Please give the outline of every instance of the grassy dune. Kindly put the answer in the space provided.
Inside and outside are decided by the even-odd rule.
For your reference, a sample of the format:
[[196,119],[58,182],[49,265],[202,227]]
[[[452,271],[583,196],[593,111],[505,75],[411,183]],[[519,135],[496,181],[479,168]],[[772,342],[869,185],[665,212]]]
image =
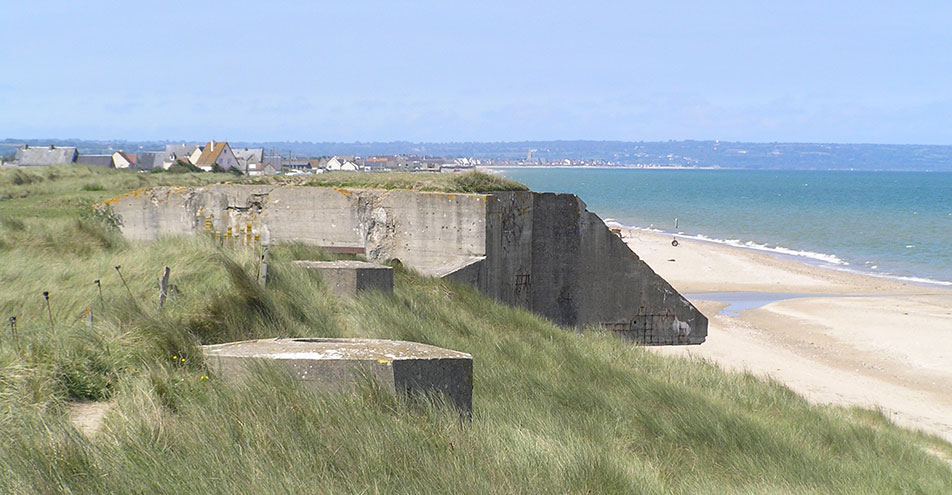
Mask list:
[[[266,289],[255,284],[255,252],[245,247],[221,247],[202,237],[138,244],[122,240],[106,215],[90,213],[92,203],[132,189],[166,183],[201,184],[222,176],[145,174],[89,170],[41,170],[0,172],[0,324],[16,314],[19,340],[12,340],[9,324],[0,328],[0,493],[888,493],[950,493],[952,446],[940,440],[893,426],[880,412],[811,405],[782,385],[746,374],[729,373],[707,363],[660,357],[605,334],[565,331],[527,312],[499,305],[469,288],[420,276],[397,266],[394,295],[368,294],[346,302],[328,294],[317,277],[289,265],[294,259],[329,259],[327,253],[303,244],[275,246]],[[268,336],[336,336],[390,338],[417,341],[471,353],[474,357],[474,416],[468,423],[442,404],[408,405],[365,383],[355,394],[316,394],[276,371],[263,368],[243,386],[227,386],[205,369],[197,345]],[[90,438],[78,432],[68,420],[69,404],[78,399],[113,402],[100,432]],[[158,278],[169,265],[175,287],[164,309],[157,308]],[[52,325],[42,292],[50,293]],[[102,300],[93,280],[102,281]],[[37,175],[32,183],[17,174]]]

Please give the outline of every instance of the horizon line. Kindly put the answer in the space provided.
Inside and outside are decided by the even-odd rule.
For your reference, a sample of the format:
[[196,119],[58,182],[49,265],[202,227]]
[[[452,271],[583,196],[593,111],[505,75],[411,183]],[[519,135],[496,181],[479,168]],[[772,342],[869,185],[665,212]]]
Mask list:
[[[873,146],[913,146],[952,147],[952,143],[946,144],[924,143],[870,142],[778,141],[756,141],[705,139],[695,139],[640,140],[602,139],[540,139],[502,140],[418,141],[407,140],[339,141],[276,140],[230,139],[212,139],[216,141],[243,143],[323,144],[345,145],[401,144],[420,145],[484,144],[554,143],[683,143],[690,142],[735,144],[778,145],[850,145]],[[147,142],[176,143],[180,142],[189,143],[195,142],[200,143],[208,142],[210,139],[179,139],[159,138],[137,139],[119,138],[95,139],[72,137],[32,137],[28,138],[16,137],[5,137],[0,141],[0,145],[24,144],[28,141],[72,141],[95,142],[119,142],[138,143]]]

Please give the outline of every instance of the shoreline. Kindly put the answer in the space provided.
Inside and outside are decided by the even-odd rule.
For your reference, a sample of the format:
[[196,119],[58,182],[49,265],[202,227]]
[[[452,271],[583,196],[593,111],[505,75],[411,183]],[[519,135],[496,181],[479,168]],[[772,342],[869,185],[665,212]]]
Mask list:
[[489,173],[499,173],[498,170],[505,169],[578,169],[582,170],[601,169],[625,169],[648,170],[749,170],[741,168],[732,168],[716,166],[700,166],[696,167],[676,166],[668,166],[662,165],[656,166],[634,165],[479,165],[475,167],[477,171],[485,171]]
[[613,219],[609,218],[604,221],[610,227],[619,228],[623,231],[635,231],[675,238],[680,242],[690,241],[728,247],[760,253],[826,270],[830,270],[928,287],[952,288],[952,281],[932,279],[913,275],[899,275],[874,271],[868,268],[853,268],[851,264],[841,259],[838,255],[804,250],[797,250],[777,245],[773,247],[751,241],[727,240],[709,237],[702,234],[690,234],[670,232],[659,229],[628,226],[619,223]]
[[[691,300],[709,319],[708,341],[698,346],[648,347],[652,352],[710,360],[730,370],[745,371],[778,380],[813,402],[881,409],[889,418],[902,425],[952,439],[952,360],[952,289],[819,266],[770,252],[682,237],[677,248],[670,244],[672,235],[622,227],[622,237],[635,253],[682,294],[691,294]],[[765,305],[737,311],[737,317],[720,313],[729,303],[704,299],[704,293],[795,294],[799,297],[769,299]]]

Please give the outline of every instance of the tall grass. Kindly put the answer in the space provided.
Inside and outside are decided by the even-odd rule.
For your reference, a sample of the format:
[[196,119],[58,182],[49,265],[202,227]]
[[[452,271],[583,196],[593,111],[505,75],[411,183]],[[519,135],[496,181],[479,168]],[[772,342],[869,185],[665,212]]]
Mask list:
[[[246,248],[223,248],[204,237],[140,244],[123,241],[106,222],[65,207],[42,218],[8,213],[0,201],[0,238],[10,240],[0,248],[0,322],[18,314],[21,348],[17,350],[4,327],[0,357],[0,493],[944,493],[952,489],[952,469],[930,451],[952,455],[952,447],[938,439],[895,427],[878,412],[812,405],[782,385],[749,374],[725,372],[711,363],[662,357],[598,332],[578,333],[559,328],[525,311],[500,305],[464,286],[424,277],[397,266],[394,294],[370,293],[349,301],[335,298],[310,271],[295,269],[292,259],[328,259],[321,249],[300,244],[275,246],[266,288],[255,283],[256,254]],[[411,407],[367,381],[353,393],[329,394],[312,391],[274,369],[262,367],[243,385],[227,385],[208,373],[197,344],[269,336],[333,336],[390,338],[417,341],[471,353],[474,357],[474,414],[469,422],[439,403]],[[78,433],[67,419],[70,400],[113,400],[102,431],[90,438]],[[165,265],[170,267],[175,288],[162,311],[157,308],[158,279]],[[70,198],[48,198],[61,193],[28,189],[27,199],[43,204]],[[55,179],[73,184],[74,197],[101,191],[82,191],[83,178]],[[5,187],[70,189],[42,181]],[[55,323],[50,325],[41,293],[49,290]],[[128,283],[128,292],[114,269],[117,264]],[[85,317],[86,307],[93,309],[93,327]],[[102,304],[93,279],[103,283]]]
[[245,182],[256,183],[304,185],[331,187],[370,188],[385,189],[403,189],[425,191],[438,191],[456,193],[480,193],[496,191],[515,191],[528,190],[526,186],[501,176],[474,171],[460,173],[422,173],[400,172],[375,173],[353,172],[332,172],[309,176],[279,176],[250,178]]

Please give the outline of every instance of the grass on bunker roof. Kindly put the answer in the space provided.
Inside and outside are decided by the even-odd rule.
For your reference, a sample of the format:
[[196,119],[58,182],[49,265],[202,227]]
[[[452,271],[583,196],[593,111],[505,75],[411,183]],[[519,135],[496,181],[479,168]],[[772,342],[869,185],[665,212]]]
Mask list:
[[351,188],[396,189],[457,193],[483,193],[497,191],[518,191],[529,190],[526,186],[498,175],[474,171],[454,173],[386,172],[342,172],[337,171],[314,175],[253,177],[246,181],[251,183],[280,184]]
[[[267,288],[255,284],[256,252],[243,247],[221,247],[206,237],[170,239],[148,244],[124,241],[105,216],[88,213],[93,202],[160,181],[193,185],[216,180],[210,173],[160,177],[129,172],[36,170],[43,179],[17,185],[10,170],[0,171],[0,319],[17,316],[18,340],[5,324],[0,333],[0,493],[760,493],[950,493],[952,470],[937,454],[952,457],[952,448],[940,439],[894,427],[881,412],[813,405],[778,383],[744,373],[729,373],[710,363],[659,356],[600,332],[567,332],[523,310],[500,305],[469,288],[396,268],[394,294],[365,294],[353,300],[337,300],[310,272],[294,269],[291,260],[331,258],[318,248],[297,243],[275,246]],[[269,336],[334,336],[388,338],[424,342],[474,355],[474,415],[466,422],[442,404],[409,405],[366,383],[350,394],[315,393],[274,370],[262,369],[243,385],[226,385],[205,367],[197,345]],[[69,404],[77,399],[111,402],[101,431],[90,438],[79,433],[68,420]],[[174,289],[163,311],[157,309],[158,279],[168,265]],[[50,292],[52,326],[42,292]],[[94,315],[92,328],[86,317],[88,307]],[[101,300],[94,280],[102,281]]]
[[0,202],[7,216],[18,215],[33,217],[70,215],[77,210],[133,190],[162,186],[200,186],[215,183],[264,184],[385,189],[397,189],[459,193],[482,193],[496,191],[528,190],[524,185],[497,175],[473,171],[458,173],[418,173],[402,172],[382,173],[336,172],[315,175],[239,177],[224,173],[180,173],[156,172],[148,173],[83,166],[61,166],[57,167],[29,167],[0,169]]

